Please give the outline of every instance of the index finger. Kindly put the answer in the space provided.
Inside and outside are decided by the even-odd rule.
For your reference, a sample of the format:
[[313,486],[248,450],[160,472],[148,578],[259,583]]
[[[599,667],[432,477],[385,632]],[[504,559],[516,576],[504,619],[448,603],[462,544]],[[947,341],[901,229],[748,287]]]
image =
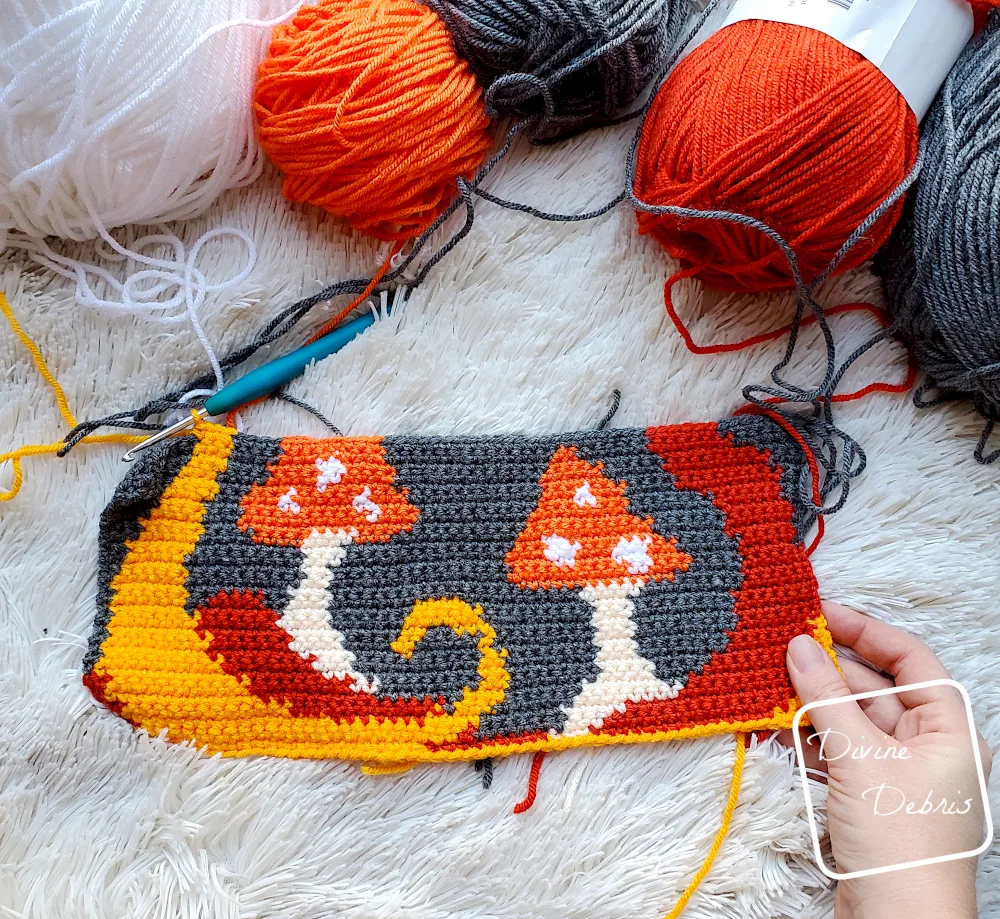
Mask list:
[[[950,673],[926,644],[917,638],[902,630],[852,609],[824,600],[822,605],[833,640],[854,650],[865,659],[893,676],[898,687],[938,679],[951,679]],[[925,704],[946,702],[950,706],[954,704],[954,692],[942,693],[940,686],[925,689],[906,691],[899,694],[900,701],[909,708]]]

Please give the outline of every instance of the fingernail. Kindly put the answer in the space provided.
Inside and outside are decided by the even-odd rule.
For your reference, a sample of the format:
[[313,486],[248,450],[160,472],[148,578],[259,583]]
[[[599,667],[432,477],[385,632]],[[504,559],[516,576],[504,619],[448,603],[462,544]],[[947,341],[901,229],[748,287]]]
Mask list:
[[805,672],[815,668],[821,666],[828,657],[823,649],[812,637],[803,634],[796,636],[788,645],[788,655],[791,663],[798,672]]

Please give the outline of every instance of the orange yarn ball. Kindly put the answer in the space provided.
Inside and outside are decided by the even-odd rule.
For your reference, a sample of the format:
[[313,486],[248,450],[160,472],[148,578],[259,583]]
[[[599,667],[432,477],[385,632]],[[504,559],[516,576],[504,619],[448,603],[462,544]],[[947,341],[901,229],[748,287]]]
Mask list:
[[[743,21],[723,28],[681,61],[660,89],[649,111],[640,142],[636,166],[635,193],[644,203],[746,214],[774,228],[793,247],[806,282],[824,270],[851,234],[912,170],[918,155],[918,121],[897,89],[870,61],[823,33],[798,26],[766,21]],[[696,275],[709,285],[722,290],[760,292],[787,288],[794,284],[786,259],[776,245],[759,231],[721,220],[689,219],[638,213],[639,230],[650,234],[685,267],[701,267]],[[862,264],[883,244],[899,217],[902,202],[897,202],[848,253],[838,271]]]
[[260,144],[285,177],[282,191],[289,200],[316,204],[380,239],[406,239],[425,231],[456,196],[456,177],[473,175],[492,143],[490,124],[483,107],[482,90],[467,63],[457,56],[450,34],[436,14],[413,0],[325,0],[301,9],[292,21],[275,29],[269,52],[260,68],[254,103]]

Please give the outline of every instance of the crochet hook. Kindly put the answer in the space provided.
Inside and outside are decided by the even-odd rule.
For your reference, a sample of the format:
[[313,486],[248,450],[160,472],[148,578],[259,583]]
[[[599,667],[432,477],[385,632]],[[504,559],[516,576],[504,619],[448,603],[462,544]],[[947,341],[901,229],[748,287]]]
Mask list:
[[[340,325],[322,337],[263,365],[224,387],[206,400],[203,407],[193,413],[203,419],[210,416],[223,415],[239,407],[273,392],[303,373],[310,363],[334,354],[374,323],[375,315],[372,311]],[[133,462],[136,454],[169,437],[193,426],[194,418],[188,417],[156,432],[130,449],[122,458],[124,462]]]

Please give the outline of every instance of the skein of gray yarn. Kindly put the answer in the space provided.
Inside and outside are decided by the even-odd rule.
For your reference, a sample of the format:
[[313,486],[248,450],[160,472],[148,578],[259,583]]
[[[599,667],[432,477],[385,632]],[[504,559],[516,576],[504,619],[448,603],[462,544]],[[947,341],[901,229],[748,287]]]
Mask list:
[[451,32],[458,52],[470,65],[485,90],[485,109],[490,116],[535,119],[528,134],[536,143],[557,140],[587,128],[612,121],[636,101],[654,77],[677,40],[691,10],[686,0],[424,0],[439,16]]
[[[901,221],[884,254],[882,264],[888,304],[901,335],[913,349],[918,363],[929,377],[914,397],[917,405],[926,406],[951,398],[971,398],[987,422],[974,455],[981,464],[1000,459],[1000,448],[984,456],[985,446],[1000,415],[1000,14],[994,13],[960,57],[923,124],[924,165]],[[923,398],[932,389],[940,394],[934,399]]]

